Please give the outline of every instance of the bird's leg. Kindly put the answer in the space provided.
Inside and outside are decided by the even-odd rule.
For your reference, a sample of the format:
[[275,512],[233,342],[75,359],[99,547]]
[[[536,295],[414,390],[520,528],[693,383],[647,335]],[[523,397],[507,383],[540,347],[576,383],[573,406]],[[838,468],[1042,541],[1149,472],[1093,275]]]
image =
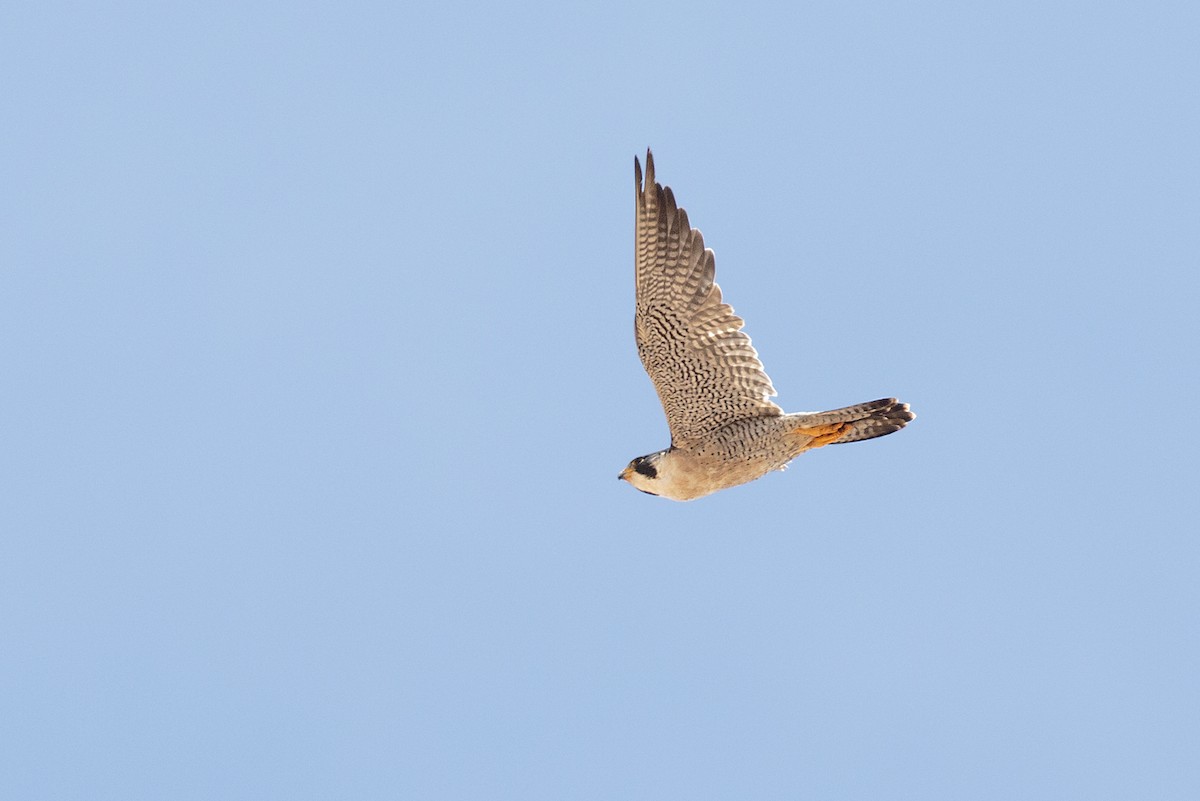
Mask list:
[[819,448],[837,441],[850,427],[850,423],[836,423],[807,427],[800,427],[794,430],[793,434],[811,438],[810,442],[806,445],[806,449]]

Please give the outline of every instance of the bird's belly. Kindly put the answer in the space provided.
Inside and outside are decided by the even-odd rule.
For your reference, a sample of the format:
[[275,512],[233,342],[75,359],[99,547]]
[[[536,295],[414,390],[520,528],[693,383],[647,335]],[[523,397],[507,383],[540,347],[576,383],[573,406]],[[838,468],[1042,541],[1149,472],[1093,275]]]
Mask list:
[[737,458],[714,458],[694,457],[685,465],[679,465],[681,469],[673,470],[668,484],[662,488],[662,496],[677,500],[690,500],[755,480],[772,471],[782,468],[787,461],[761,455]]

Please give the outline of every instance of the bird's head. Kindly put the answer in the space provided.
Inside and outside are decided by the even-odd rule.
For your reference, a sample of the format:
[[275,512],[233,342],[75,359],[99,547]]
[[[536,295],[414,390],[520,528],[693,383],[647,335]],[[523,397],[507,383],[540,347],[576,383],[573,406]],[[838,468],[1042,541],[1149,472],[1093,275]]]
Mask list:
[[661,479],[660,470],[666,451],[661,451],[655,453],[637,457],[619,474],[618,478],[626,481],[640,491],[654,495],[662,495],[662,487],[659,483]]

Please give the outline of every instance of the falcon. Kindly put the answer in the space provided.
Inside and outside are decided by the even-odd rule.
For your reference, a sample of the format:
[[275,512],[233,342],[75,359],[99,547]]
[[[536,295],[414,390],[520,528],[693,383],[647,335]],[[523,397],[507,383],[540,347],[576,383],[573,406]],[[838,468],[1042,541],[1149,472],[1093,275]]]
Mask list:
[[772,471],[781,470],[799,454],[827,445],[861,441],[895,433],[915,418],[908,405],[890,397],[823,412],[786,413],[769,398],[777,394],[743,326],[744,322],[724,301],[716,281],[714,256],[675,199],[672,190],[656,182],[652,152],[647,151],[644,187],[640,163],[635,156],[635,336],[639,357],[656,389],[666,415],[671,438],[670,447],[632,460],[618,477],[643,492],[679,501],[691,500],[754,480]]

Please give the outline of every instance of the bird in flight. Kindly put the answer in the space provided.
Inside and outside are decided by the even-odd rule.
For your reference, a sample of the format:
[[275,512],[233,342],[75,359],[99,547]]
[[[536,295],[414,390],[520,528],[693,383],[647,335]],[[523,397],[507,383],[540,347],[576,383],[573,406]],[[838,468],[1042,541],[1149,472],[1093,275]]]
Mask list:
[[654,385],[665,412],[671,436],[671,447],[632,460],[618,477],[641,491],[679,501],[691,500],[759,478],[774,470],[782,470],[797,455],[822,446],[872,439],[898,431],[915,418],[908,405],[890,397],[829,411],[786,414],[769,398],[777,394],[743,328],[744,322],[723,299],[716,281],[713,250],[705,248],[701,232],[690,225],[686,210],[677,206],[672,190],[656,182],[653,156],[647,150],[645,186],[639,162],[635,156],[635,336],[639,356]]

